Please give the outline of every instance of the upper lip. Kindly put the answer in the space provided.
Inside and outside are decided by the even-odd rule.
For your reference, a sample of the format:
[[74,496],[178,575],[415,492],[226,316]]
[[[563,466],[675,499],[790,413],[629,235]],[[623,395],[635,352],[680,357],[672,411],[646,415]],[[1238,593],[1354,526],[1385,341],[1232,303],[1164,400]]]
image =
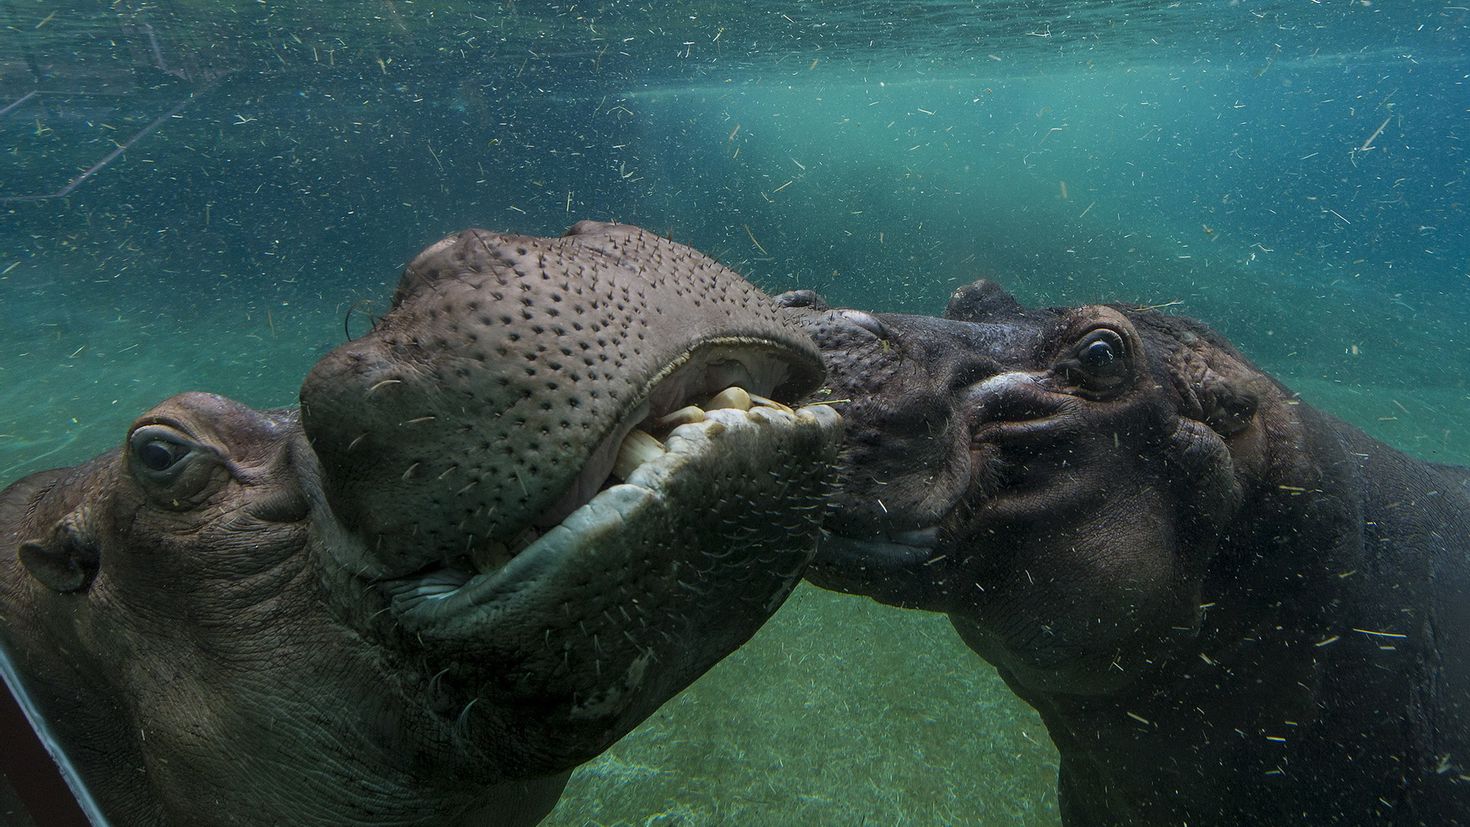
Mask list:
[[901,531],[880,531],[863,534],[845,534],[838,531],[824,530],[822,534],[828,553],[833,550],[830,544],[835,541],[851,551],[859,553],[871,553],[875,551],[885,559],[896,561],[901,559],[916,562],[932,560],[939,544],[938,533],[940,528],[936,525],[920,529]]

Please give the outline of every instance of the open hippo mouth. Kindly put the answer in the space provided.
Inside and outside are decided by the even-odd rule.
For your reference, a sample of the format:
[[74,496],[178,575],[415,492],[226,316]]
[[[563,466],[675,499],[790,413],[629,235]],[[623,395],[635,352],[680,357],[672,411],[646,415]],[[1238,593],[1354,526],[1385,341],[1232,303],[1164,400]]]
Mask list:
[[[651,387],[639,394],[631,411],[618,419],[609,432],[590,452],[581,470],[562,495],[509,542],[494,539],[478,544],[473,536],[466,536],[467,552],[445,563],[431,562],[428,569],[464,575],[496,573],[534,545],[551,530],[560,527],[576,532],[567,525],[568,518],[591,519],[598,509],[614,508],[625,520],[634,516],[628,509],[644,499],[628,500],[630,491],[603,497],[620,482],[652,493],[670,485],[691,488],[700,475],[710,475],[746,442],[770,438],[764,433],[791,428],[814,417],[811,410],[796,411],[769,396],[789,372],[789,366],[773,343],[752,340],[743,342],[707,342],[694,352],[682,354],[652,380]],[[416,577],[437,597],[447,581],[432,574]],[[597,509],[585,510],[596,499]]]
[[[806,434],[833,423],[836,417],[830,408],[816,405],[795,410],[772,396],[794,397],[782,384],[791,368],[773,343],[750,340],[705,343],[695,352],[682,354],[653,380],[652,385],[589,453],[584,466],[554,503],[518,531],[510,526],[511,541],[465,535],[465,552],[429,562],[423,569],[390,580],[397,607],[408,614],[467,610],[522,588],[525,582],[559,560],[594,552],[617,533],[624,544],[648,522],[700,516],[723,498],[738,495],[723,479],[748,456],[771,457],[780,463]],[[782,592],[768,609],[773,611],[786,594]]]
[[333,516],[329,543],[349,612],[401,651],[429,660],[448,715],[460,715],[478,700],[535,706],[550,757],[547,764],[591,756],[751,635],[796,585],[813,554],[829,469],[840,442],[840,419],[827,406],[787,407],[816,388],[824,371],[813,344],[759,291],[707,257],[632,227],[584,222],[558,240],[467,231],[430,247],[408,266],[388,314],[365,336],[338,348],[318,364],[302,386],[302,423],[321,466],[321,491]]

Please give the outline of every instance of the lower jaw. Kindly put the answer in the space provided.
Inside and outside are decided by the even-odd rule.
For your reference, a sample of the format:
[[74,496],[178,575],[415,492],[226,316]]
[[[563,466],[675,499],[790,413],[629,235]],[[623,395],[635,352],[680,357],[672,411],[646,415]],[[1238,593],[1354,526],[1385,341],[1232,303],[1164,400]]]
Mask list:
[[557,699],[563,721],[618,720],[650,710],[743,642],[774,612],[799,580],[816,547],[817,522],[841,438],[837,415],[822,405],[791,413],[776,411],[710,411],[705,423],[681,426],[668,437],[664,456],[646,462],[551,529],[497,571],[379,585],[389,602],[377,628],[403,645],[449,661],[445,671],[475,697]]
[[908,539],[925,539],[931,542],[922,545],[902,542],[889,538],[854,538],[824,533],[816,556],[805,577],[815,585],[829,590],[867,596],[884,603],[910,608],[940,610],[940,597],[948,573],[947,556],[934,540],[932,531],[909,533]]
[[920,532],[905,532],[903,539],[892,535],[868,538],[857,538],[834,534],[824,534],[820,548],[820,557],[848,564],[870,565],[885,568],[898,568],[927,564],[937,556],[937,541],[934,528]]

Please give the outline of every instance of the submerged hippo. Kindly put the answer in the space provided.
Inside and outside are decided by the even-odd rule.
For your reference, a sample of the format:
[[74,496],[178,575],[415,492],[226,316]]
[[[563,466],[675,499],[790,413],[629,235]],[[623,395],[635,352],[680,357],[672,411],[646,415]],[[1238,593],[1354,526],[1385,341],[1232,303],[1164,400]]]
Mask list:
[[955,293],[944,319],[831,310],[809,291],[780,297],[819,342],[830,374],[823,398],[840,401],[848,432],[839,493],[810,580],[901,606],[947,613],[966,644],[995,666],[1010,688],[1039,711],[1060,753],[1060,806],[1068,825],[1457,824],[1470,816],[1470,471],[1413,459],[1306,405],[1197,321],[1114,305],[1033,310],[984,280]]
[[329,824],[531,824],[553,805],[571,768],[597,754],[751,635],[791,591],[809,559],[841,424],[828,407],[785,408],[821,382],[820,356],[768,298],[711,259],[632,227],[581,222],[559,240],[467,231],[431,246],[407,267],[388,314],[364,337],[333,350],[304,381],[300,410],[257,411],[218,396],[189,392],[140,416],[115,449],[79,466],[29,475],[0,496],[0,655],[101,811],[114,825]]

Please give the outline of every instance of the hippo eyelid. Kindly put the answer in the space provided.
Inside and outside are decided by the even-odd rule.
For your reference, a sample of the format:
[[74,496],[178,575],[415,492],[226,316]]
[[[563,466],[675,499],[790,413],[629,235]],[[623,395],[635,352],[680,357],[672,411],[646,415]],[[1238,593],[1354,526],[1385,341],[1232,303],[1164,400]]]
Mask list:
[[1105,398],[1121,392],[1130,385],[1135,371],[1129,339],[1124,333],[1110,326],[1098,326],[1091,329],[1076,339],[1067,356],[1056,363],[1055,369],[1060,377],[1079,393],[1090,398]]
[[[184,436],[179,430],[164,424],[148,424],[136,428],[128,439],[131,464],[137,474],[153,482],[166,483],[176,478],[191,457],[202,454],[218,458],[218,452],[212,448]],[[158,454],[156,449],[161,447],[165,454]],[[160,460],[167,464],[159,465]]]
[[1126,348],[1127,340],[1123,333],[1109,326],[1101,326],[1089,330],[1079,341],[1079,349],[1097,341],[1106,341],[1122,349]]
[[[1073,353],[1082,365],[1093,368],[1116,369],[1130,356],[1126,337],[1120,332],[1110,327],[1098,327],[1089,331],[1079,339]],[[1088,357],[1097,345],[1105,345],[1109,351],[1107,359],[1099,363]]]
[[776,304],[785,308],[808,308],[818,311],[824,311],[829,309],[828,303],[823,296],[813,290],[807,289],[799,289],[785,292],[775,297]]

